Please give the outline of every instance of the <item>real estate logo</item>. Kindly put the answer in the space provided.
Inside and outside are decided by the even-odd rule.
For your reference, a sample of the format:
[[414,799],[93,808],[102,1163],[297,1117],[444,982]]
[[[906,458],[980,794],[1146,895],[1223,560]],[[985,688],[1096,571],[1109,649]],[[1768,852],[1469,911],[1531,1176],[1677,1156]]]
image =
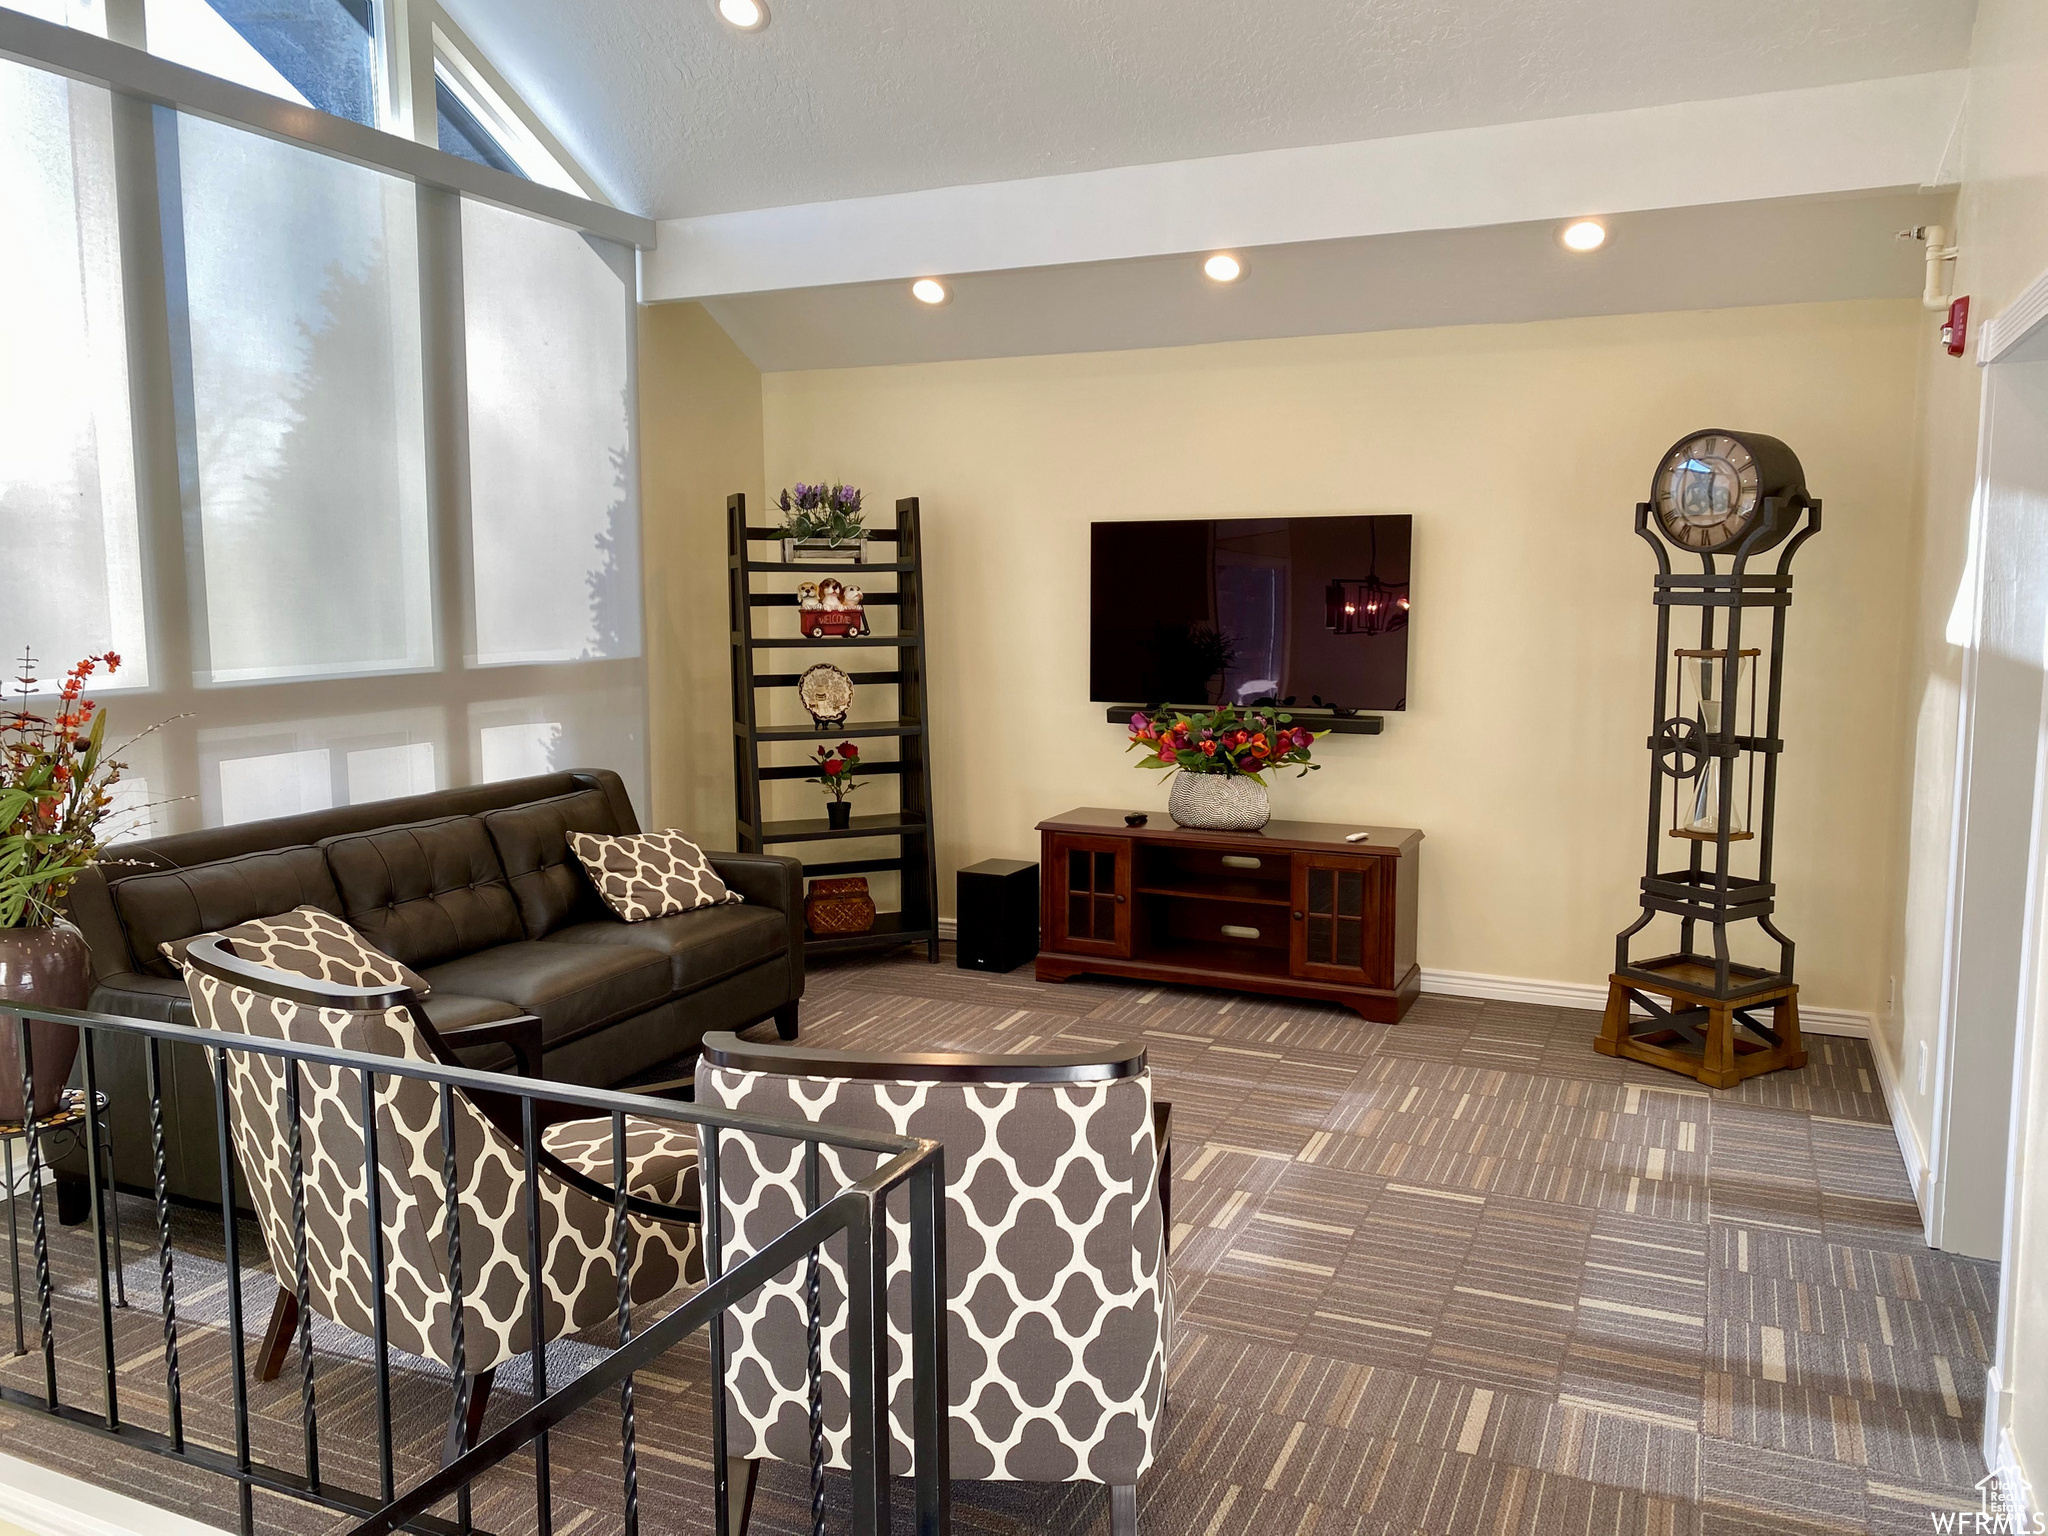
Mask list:
[[1980,1509],[1974,1512],[1965,1510],[1929,1511],[1934,1530],[1942,1536],[2048,1536],[2048,1513],[2037,1512],[2030,1484],[2015,1468],[2004,1472],[1989,1472],[1974,1485],[1980,1496]]

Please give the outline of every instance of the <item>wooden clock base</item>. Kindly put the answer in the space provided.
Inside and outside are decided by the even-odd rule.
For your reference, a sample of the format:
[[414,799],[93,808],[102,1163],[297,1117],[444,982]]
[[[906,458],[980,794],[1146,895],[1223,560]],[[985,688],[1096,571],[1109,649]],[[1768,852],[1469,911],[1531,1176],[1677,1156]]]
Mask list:
[[[1732,999],[1718,998],[1677,978],[1656,981],[1617,974],[1610,977],[1610,990],[1596,1051],[1685,1074],[1712,1088],[1727,1088],[1760,1073],[1805,1066],[1809,1060],[1799,1029],[1796,983],[1763,990]],[[1649,1018],[1630,1018],[1632,998],[1653,1010]],[[1640,994],[1657,994],[1669,1002],[1668,1012]],[[1759,1015],[1767,1008],[1771,1016],[1767,1025]]]

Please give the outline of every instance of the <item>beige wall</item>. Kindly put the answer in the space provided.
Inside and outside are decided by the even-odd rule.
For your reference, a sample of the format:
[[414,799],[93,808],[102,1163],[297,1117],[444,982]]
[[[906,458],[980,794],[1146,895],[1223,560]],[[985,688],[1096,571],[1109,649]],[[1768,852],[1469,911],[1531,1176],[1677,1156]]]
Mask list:
[[641,308],[639,345],[640,441],[648,675],[651,791],[649,825],[683,827],[716,849],[734,846],[728,648],[726,497],[735,490],[747,493],[751,507],[759,504],[762,462],[761,375],[699,304],[689,303]]
[[1802,551],[1790,646],[1779,862],[1783,925],[1796,939],[1808,1003],[1882,1012],[1893,965],[1895,890],[1901,874],[1903,686],[1912,594],[1916,307],[1892,301],[1676,314],[764,376],[766,481],[845,475],[879,501],[917,493],[926,517],[942,908],[950,911],[952,870],[989,855],[1035,856],[1034,822],[1077,803],[1164,808],[1164,785],[1130,765],[1121,734],[1087,698],[1087,530],[1091,518],[1407,512],[1417,517],[1411,707],[1378,738],[1329,738],[1320,774],[1275,784],[1276,814],[1424,828],[1421,962],[1430,969],[1583,982],[1605,980],[1614,933],[1636,912],[1653,631],[1650,555],[1630,526],[1658,455],[1685,430],[1716,424],[1770,431],[1794,445],[1828,508],[1826,531]]
[[[1960,249],[1954,291],[1972,297],[1971,357],[1949,360],[1934,344],[1938,321],[1930,315],[1918,345],[1923,387],[1919,614],[1907,681],[1908,705],[1917,725],[1911,738],[1909,872],[1899,926],[1905,948],[1904,1018],[1888,1044],[1899,1052],[1909,1122],[1925,1147],[1933,1131],[1933,1105],[1917,1079],[1921,1043],[1935,1047],[1940,997],[1941,946],[1955,771],[1956,698],[1963,657],[1946,633],[1963,570],[1975,473],[1981,375],[1974,363],[1976,330],[2048,269],[2048,9],[2037,0],[1980,0],[1975,28],[1955,230]],[[2048,996],[2037,996],[2019,1068],[2032,1122],[2024,1131],[2009,1204],[2017,1225],[2007,1238],[2003,1398],[1992,1404],[2009,1437],[2007,1450],[2033,1480],[2037,1509],[2048,1504],[2048,1125]],[[2037,961],[2048,958],[2048,931],[2037,936]],[[1968,1084],[1959,1084],[1957,1102],[1967,1114]]]

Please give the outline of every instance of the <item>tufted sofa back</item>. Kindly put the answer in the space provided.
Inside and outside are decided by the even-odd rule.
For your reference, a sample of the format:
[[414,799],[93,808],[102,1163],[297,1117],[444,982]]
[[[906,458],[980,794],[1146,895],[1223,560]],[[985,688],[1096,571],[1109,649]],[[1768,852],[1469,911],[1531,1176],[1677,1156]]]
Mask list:
[[[1171,1306],[1151,1083],[1142,1049],[1098,1057],[879,1057],[742,1043],[735,1035],[707,1035],[696,1078],[698,1103],[736,1111],[937,1140],[945,1147],[951,1478],[1032,1481],[1083,1480],[1130,1486],[1150,1463],[1163,1406]],[[728,1444],[732,1457],[810,1460],[802,1266],[728,1313]],[[720,1132],[719,1210],[728,1267],[786,1229],[804,1213],[802,1143]],[[895,1475],[913,1472],[906,1200],[901,1190],[890,1211],[891,1401]],[[849,1437],[844,1241],[826,1247],[821,1264],[826,1448],[831,1465],[845,1467]],[[823,1150],[820,1198],[873,1171],[876,1156]]]
[[604,920],[612,916],[571,852],[567,833],[580,832],[613,835],[637,830],[620,824],[616,809],[605,793],[593,788],[488,813],[479,818],[491,837],[529,937],[536,938],[573,923]]
[[[68,913],[89,941],[95,977],[102,981],[128,971],[164,978],[174,974],[156,946],[310,904],[356,923],[352,910],[410,907],[402,917],[385,918],[402,946],[417,945],[416,954],[448,954],[470,934],[503,934],[505,912],[513,913],[512,939],[539,937],[548,927],[524,931],[525,895],[501,855],[489,817],[551,802],[574,804],[581,829],[631,833],[640,829],[622,780],[611,770],[579,769],[123,843],[72,888]],[[333,847],[385,831],[411,831],[455,820],[473,823],[475,829],[423,837],[410,851],[352,846],[344,855],[349,874],[334,866]],[[500,889],[471,903],[455,892],[488,884]],[[375,869],[374,861],[389,856],[396,861],[388,871]],[[583,918],[563,915],[551,927]],[[436,964],[407,956],[408,965]],[[492,937],[474,948],[507,941]]]
[[139,969],[150,975],[168,977],[177,974],[158,945],[311,905],[339,917],[344,908],[323,854],[310,846],[254,852],[188,869],[146,871],[115,882],[111,893]]
[[509,883],[484,823],[478,817],[458,816],[325,839],[321,844],[343,904],[343,916],[377,948],[408,965],[421,968],[526,937]]

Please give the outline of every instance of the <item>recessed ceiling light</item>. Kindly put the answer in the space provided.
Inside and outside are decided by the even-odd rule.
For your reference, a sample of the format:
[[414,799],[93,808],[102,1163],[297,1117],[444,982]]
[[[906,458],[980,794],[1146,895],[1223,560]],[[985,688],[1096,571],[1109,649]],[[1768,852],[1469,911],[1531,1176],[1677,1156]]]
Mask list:
[[1219,253],[1206,258],[1203,267],[1204,272],[1211,280],[1221,283],[1235,282],[1242,274],[1243,266],[1238,257],[1228,253]]
[[1591,252],[1606,243],[1607,229],[1600,221],[1588,219],[1574,222],[1563,229],[1559,237],[1562,244],[1569,250],[1580,253]]
[[912,295],[921,302],[928,305],[938,305],[944,303],[949,296],[948,291],[942,283],[933,278],[922,278],[914,282],[911,286]]
[[715,8],[718,15],[735,28],[748,31],[758,30],[767,24],[768,14],[764,0],[715,0]]

